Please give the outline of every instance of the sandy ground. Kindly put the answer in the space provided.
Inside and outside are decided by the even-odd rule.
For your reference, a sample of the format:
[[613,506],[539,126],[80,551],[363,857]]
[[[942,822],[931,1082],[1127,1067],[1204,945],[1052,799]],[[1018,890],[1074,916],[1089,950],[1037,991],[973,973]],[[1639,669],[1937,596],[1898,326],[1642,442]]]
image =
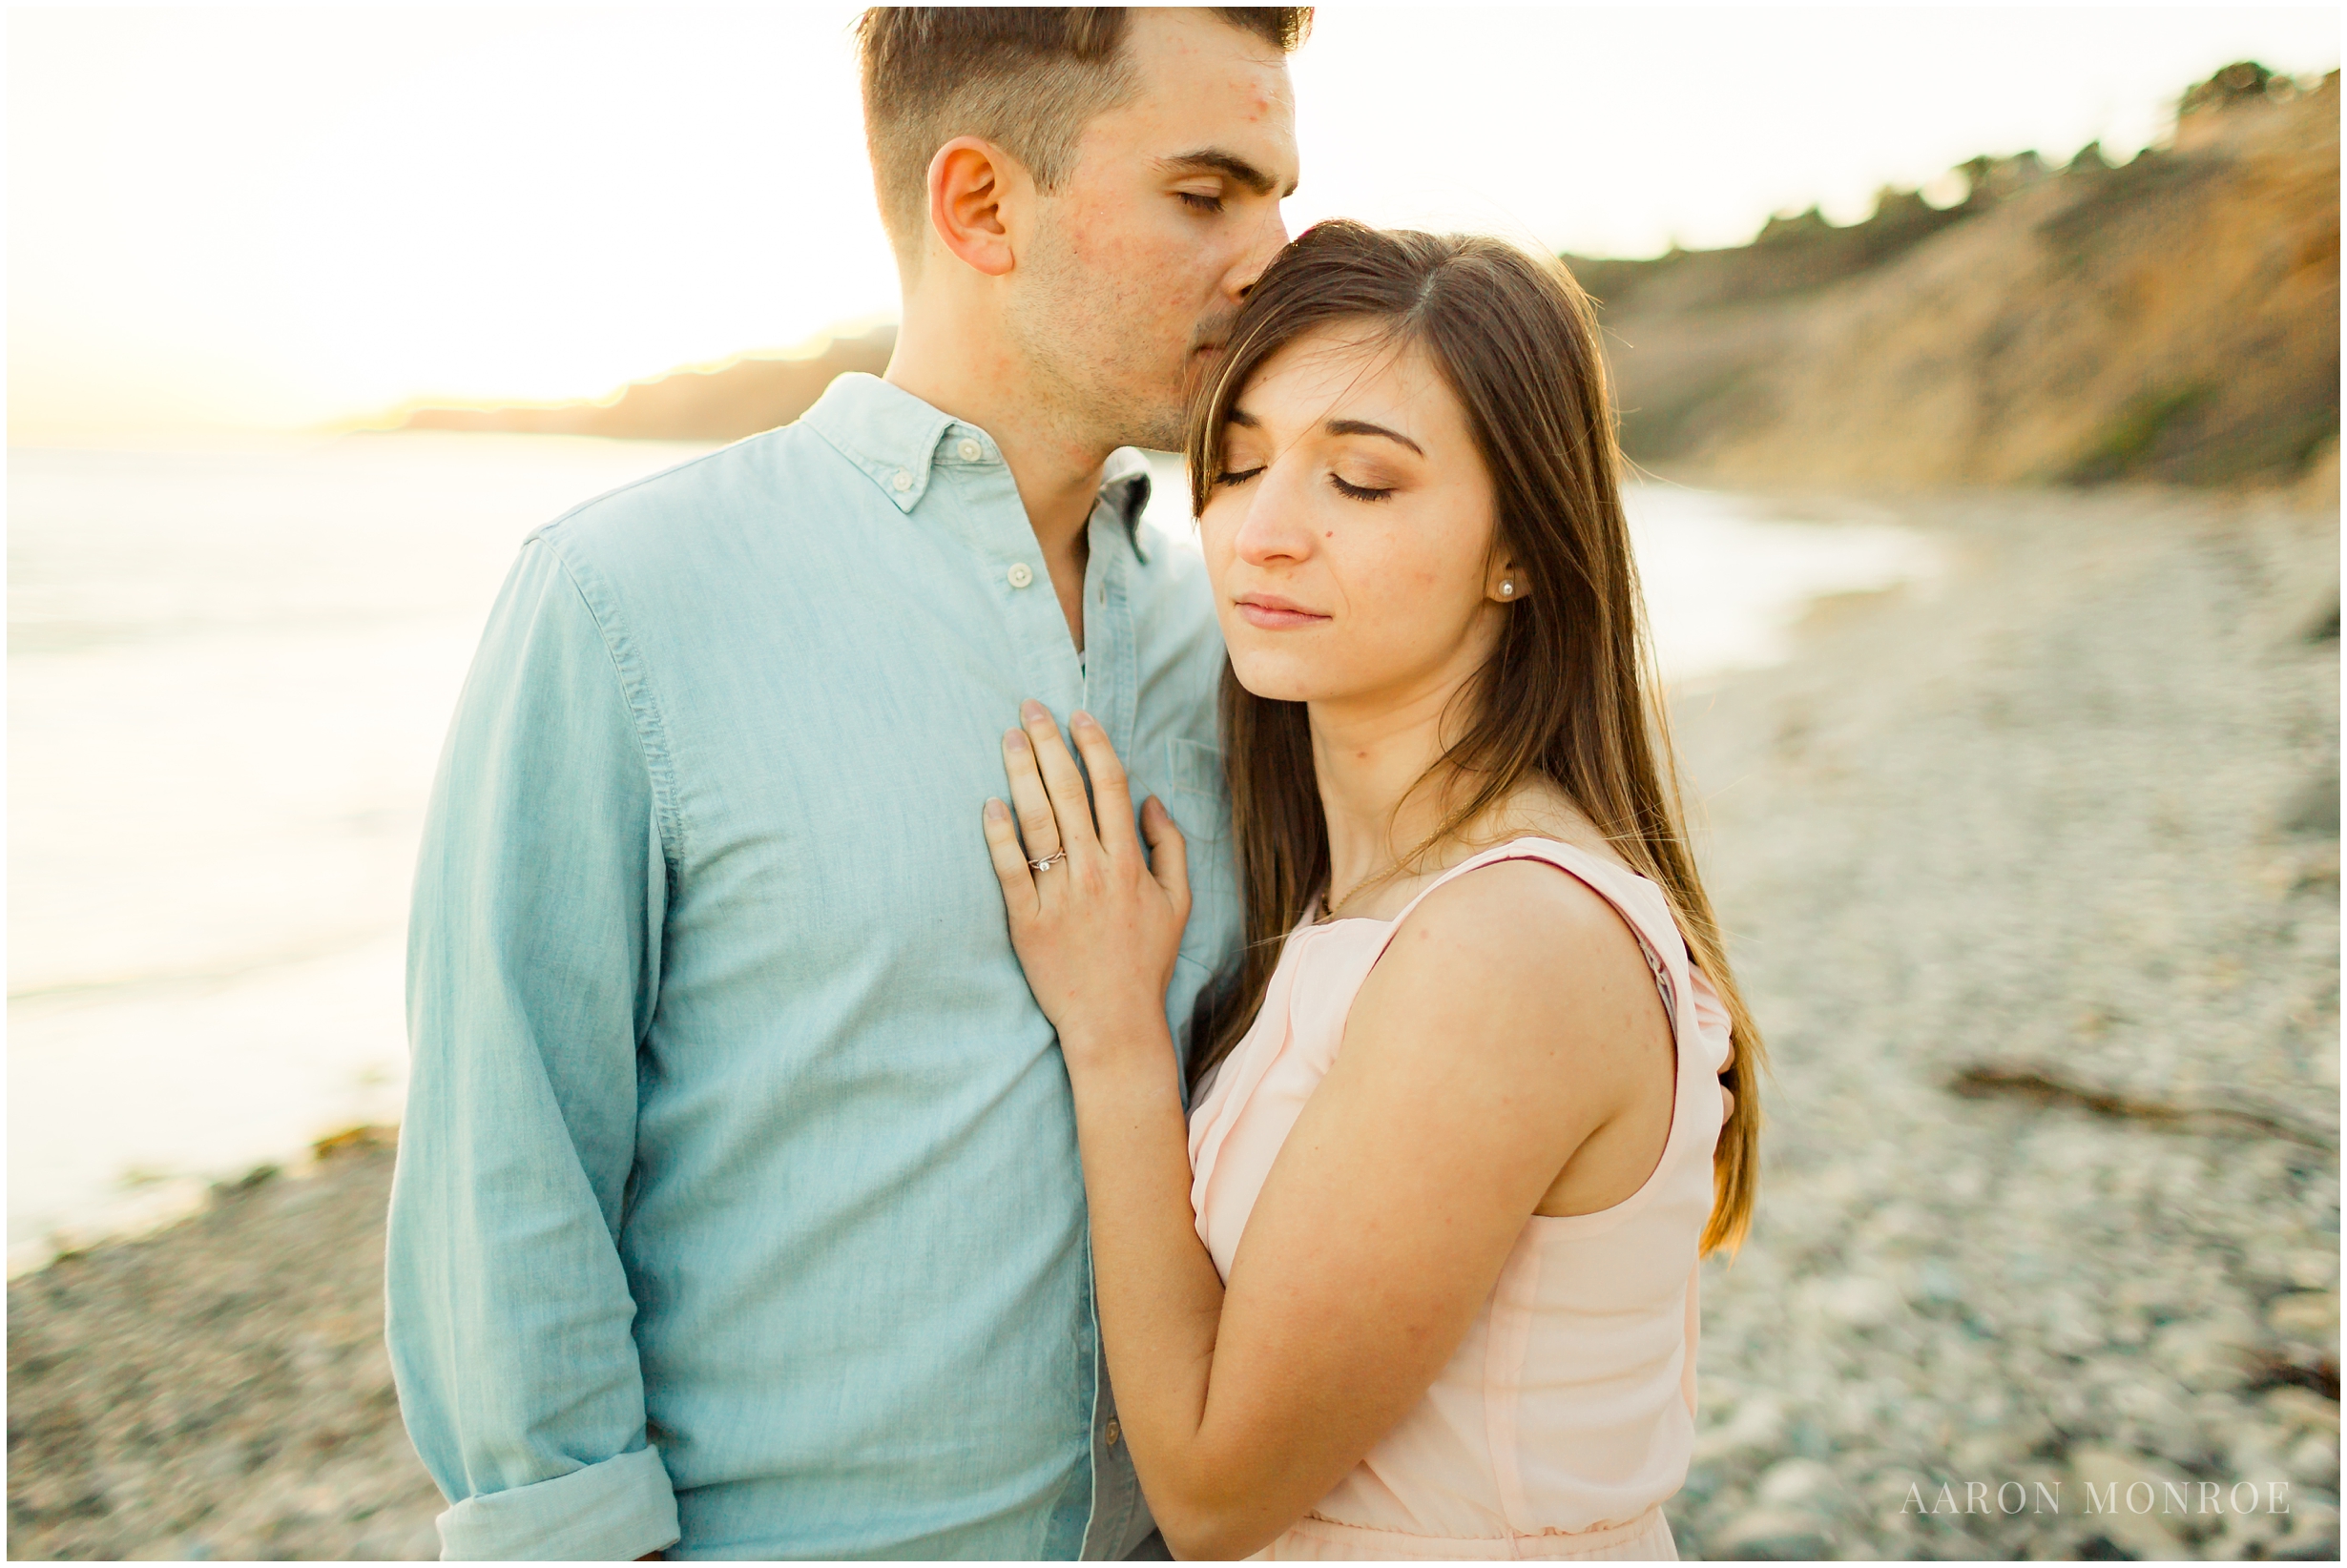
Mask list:
[[[1708,1269],[1698,1457],[1671,1515],[1684,1554],[1718,1558],[2337,1556],[2337,520],[2247,500],[2107,492],[1966,495],[1889,504],[1942,543],[1948,567],[1931,586],[1819,607],[1795,663],[1685,695],[1679,735],[1708,823],[1706,866],[1776,1061],[1761,1224],[1739,1260]],[[363,1145],[291,1175],[219,1193],[211,1210],[163,1234],[67,1258],[10,1288],[10,1553],[16,1558],[431,1556],[437,1497],[400,1432],[380,1336],[380,1235],[389,1153]]]

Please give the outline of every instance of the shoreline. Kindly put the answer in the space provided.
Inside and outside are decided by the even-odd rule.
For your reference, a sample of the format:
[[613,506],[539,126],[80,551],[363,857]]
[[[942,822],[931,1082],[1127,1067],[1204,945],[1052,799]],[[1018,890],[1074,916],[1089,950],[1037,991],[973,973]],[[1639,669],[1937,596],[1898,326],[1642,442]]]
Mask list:
[[[1922,583],[1813,604],[1788,663],[1680,687],[1673,712],[1708,880],[1774,1058],[1759,1227],[1741,1258],[1707,1265],[1697,1453],[1686,1490],[1665,1506],[1685,1555],[1714,1557],[2335,1556],[2337,1548],[2337,514],[2292,512],[2272,497],[2109,490],[1857,497],[1930,539],[1944,567]],[[299,1170],[213,1186],[200,1212],[156,1231],[68,1254],[10,1283],[11,1557],[432,1557],[440,1499],[405,1442],[380,1338],[382,1217],[393,1155],[381,1132],[350,1137]],[[2086,1485],[2245,1480],[2291,1487],[2290,1515],[2087,1515]],[[1901,1507],[2007,1481],[2057,1489],[2069,1510],[2011,1516]]]
[[102,1250],[149,1241],[202,1217],[226,1195],[281,1180],[299,1183],[329,1174],[324,1166],[355,1147],[396,1145],[397,1124],[363,1121],[340,1127],[298,1145],[266,1154],[242,1167],[208,1174],[174,1173],[125,1185],[121,1195],[41,1234],[9,1246],[6,1277],[10,1285],[58,1264]]
[[[114,653],[71,570],[19,586],[20,709],[28,757],[18,826],[42,852],[19,868],[22,893],[53,914],[41,938],[21,943],[10,1023],[20,1045],[19,1098],[58,1113],[27,1121],[12,1147],[8,1276],[15,1279],[66,1252],[147,1234],[199,1209],[211,1186],[267,1164],[297,1168],[316,1137],[343,1126],[398,1120],[406,1060],[399,1009],[402,936],[428,773],[447,716],[408,680],[396,697],[380,683],[389,632],[327,645],[272,622],[270,657],[221,660],[212,633],[185,629]],[[1765,667],[1787,656],[1787,628],[1810,599],[1929,568],[1928,550],[1875,509],[1839,504],[1783,505],[1658,478],[1625,493],[1648,590],[1656,657],[1666,675]],[[282,769],[289,783],[273,813],[215,818],[196,801],[119,797],[148,840],[214,846],[158,877],[152,857],[116,856],[119,831],[95,839],[79,781],[119,773],[117,749],[87,737],[145,732],[172,766],[210,778],[230,765]],[[215,751],[216,725],[178,726],[187,705],[163,714],[138,692],[190,679],[202,688],[276,693],[228,711],[267,733],[297,733],[316,712],[290,699],[361,691],[391,705],[363,725],[377,765],[357,771],[285,747],[258,761]],[[207,476],[267,516],[287,475],[416,493],[449,477],[435,457],[421,471],[371,460],[352,469],[337,458],[321,469],[266,465]],[[534,445],[538,460],[512,470],[504,456],[459,465],[487,483],[601,489],[614,473],[573,471]],[[479,626],[440,614],[429,653],[452,698]],[[504,547],[431,547],[454,574],[476,577],[484,607],[507,563]],[[219,563],[197,556],[172,577],[193,605],[239,602],[236,588],[200,575]],[[184,890],[234,873],[280,893],[190,904]],[[1178,458],[1153,454],[1160,526],[1188,494]],[[424,444],[564,444],[573,438],[427,434],[406,438]],[[73,464],[49,476],[70,497],[94,480]],[[409,587],[384,598],[398,621],[418,612]],[[314,678],[281,689],[271,669],[315,666]],[[108,547],[130,550],[144,524]],[[30,516],[28,550],[45,527]]]

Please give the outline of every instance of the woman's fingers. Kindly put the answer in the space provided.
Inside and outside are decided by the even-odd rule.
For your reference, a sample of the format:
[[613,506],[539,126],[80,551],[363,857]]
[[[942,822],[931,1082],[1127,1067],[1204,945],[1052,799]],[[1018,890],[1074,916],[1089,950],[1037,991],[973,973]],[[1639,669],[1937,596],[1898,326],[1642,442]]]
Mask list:
[[1004,755],[1011,803],[1026,848],[1025,860],[1046,860],[1060,851],[1063,843],[1053,808],[1039,772],[1031,742],[1025,732],[1013,729],[1004,734]]
[[1141,813],[1141,828],[1150,847],[1150,871],[1170,898],[1177,915],[1185,923],[1190,907],[1190,895],[1186,859],[1186,839],[1162,801],[1153,794],[1145,803]]
[[988,799],[984,809],[984,831],[991,859],[1002,885],[1007,908],[1014,923],[1031,918],[1040,909],[1033,873],[1022,849],[1009,808],[998,799]]
[[1097,847],[1084,780],[1049,712],[1040,703],[1030,699],[1022,705],[1023,729],[1030,744],[1057,822],[1058,843],[1078,856]]
[[1138,853],[1139,839],[1135,833],[1128,777],[1105,730],[1088,713],[1080,710],[1071,714],[1070,729],[1090,778],[1099,842],[1111,858]]

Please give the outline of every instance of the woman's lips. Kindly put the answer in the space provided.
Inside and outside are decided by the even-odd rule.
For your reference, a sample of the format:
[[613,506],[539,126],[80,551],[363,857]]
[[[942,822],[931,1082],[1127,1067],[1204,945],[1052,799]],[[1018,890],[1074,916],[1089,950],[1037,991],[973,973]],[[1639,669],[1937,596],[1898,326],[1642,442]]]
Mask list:
[[1311,611],[1291,602],[1273,595],[1245,595],[1236,601],[1239,612],[1252,626],[1266,629],[1286,629],[1325,624],[1331,617]]

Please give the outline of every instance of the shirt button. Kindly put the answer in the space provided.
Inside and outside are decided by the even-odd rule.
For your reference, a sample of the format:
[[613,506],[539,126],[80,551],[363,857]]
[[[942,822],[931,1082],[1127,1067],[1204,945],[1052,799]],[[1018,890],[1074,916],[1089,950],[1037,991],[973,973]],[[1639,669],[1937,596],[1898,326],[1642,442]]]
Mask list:
[[1034,574],[1029,567],[1024,562],[1012,564],[1007,570],[1007,577],[1009,584],[1013,588],[1024,588],[1032,583]]
[[912,486],[913,479],[908,471],[900,470],[895,475],[892,482],[895,489],[900,492],[908,491]]
[[976,463],[984,456],[984,449],[979,442],[970,438],[965,438],[960,441],[956,449],[959,456],[964,462]]
[[1111,1417],[1107,1423],[1102,1433],[1105,1446],[1113,1447],[1119,1442],[1121,1435],[1121,1429],[1117,1420]]

